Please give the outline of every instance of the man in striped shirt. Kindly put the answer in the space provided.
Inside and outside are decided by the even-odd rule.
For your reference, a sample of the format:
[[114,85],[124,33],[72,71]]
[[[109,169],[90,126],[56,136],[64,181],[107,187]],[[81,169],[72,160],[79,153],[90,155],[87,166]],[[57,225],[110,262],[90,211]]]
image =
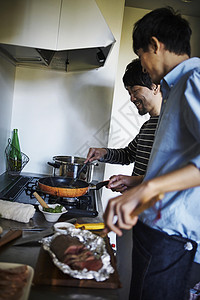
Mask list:
[[132,176],[119,175],[111,177],[110,183],[112,183],[112,189],[118,191],[123,192],[129,186],[134,186],[138,184],[142,181],[145,174],[153,143],[159,115],[162,99],[159,86],[152,83],[150,76],[142,71],[142,67],[139,59],[134,59],[131,63],[127,65],[123,79],[124,85],[130,96],[130,100],[137,108],[140,115],[150,114],[150,119],[143,124],[138,134],[128,145],[127,147],[119,149],[103,148],[90,148],[88,153],[86,162],[88,161],[99,160],[103,162],[114,164],[126,164],[135,163]]

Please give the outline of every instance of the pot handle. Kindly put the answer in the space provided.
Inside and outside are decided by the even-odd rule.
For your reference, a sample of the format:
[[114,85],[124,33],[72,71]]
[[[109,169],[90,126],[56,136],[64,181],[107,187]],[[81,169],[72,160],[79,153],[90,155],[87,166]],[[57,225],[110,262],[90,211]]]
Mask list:
[[47,162],[49,165],[54,167],[55,168],[59,168],[60,167],[60,163],[57,163]]

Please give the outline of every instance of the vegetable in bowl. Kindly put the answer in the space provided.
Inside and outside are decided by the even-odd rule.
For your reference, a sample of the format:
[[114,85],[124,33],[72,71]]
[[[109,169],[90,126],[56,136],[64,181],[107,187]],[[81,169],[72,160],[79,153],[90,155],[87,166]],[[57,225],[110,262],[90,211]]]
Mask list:
[[44,207],[43,206],[43,211],[51,213],[62,213],[63,206],[61,205],[56,205],[56,207],[55,208],[51,207],[46,208]]

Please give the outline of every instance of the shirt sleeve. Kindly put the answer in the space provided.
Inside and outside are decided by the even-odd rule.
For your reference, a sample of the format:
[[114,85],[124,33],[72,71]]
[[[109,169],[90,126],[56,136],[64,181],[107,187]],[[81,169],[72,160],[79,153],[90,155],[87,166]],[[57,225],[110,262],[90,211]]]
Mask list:
[[108,163],[115,164],[120,164],[124,165],[125,164],[127,165],[131,163],[135,162],[137,145],[138,141],[139,133],[128,145],[128,146],[124,148],[116,149],[106,148],[107,152],[107,153],[101,161]]
[[187,81],[187,83],[184,95],[184,116],[185,122],[187,125],[187,127],[194,139],[194,142],[197,143],[198,147],[195,147],[196,150],[193,157],[190,162],[194,164],[196,167],[200,169],[200,73],[199,69],[195,71],[194,71]]

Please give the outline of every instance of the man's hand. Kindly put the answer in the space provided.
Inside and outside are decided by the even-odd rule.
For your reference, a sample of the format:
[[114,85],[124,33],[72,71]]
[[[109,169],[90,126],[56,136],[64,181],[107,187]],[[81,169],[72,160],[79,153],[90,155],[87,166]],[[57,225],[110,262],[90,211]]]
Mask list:
[[114,175],[110,177],[109,183],[107,187],[111,189],[113,191],[120,192],[122,193],[127,190],[140,184],[143,180],[144,176],[136,176],[118,175]]
[[[107,206],[104,215],[105,228],[103,232],[107,233],[111,231],[115,232],[117,235],[121,236],[123,232],[119,229],[124,229],[128,230],[132,228],[137,222],[139,216],[133,216],[135,208],[140,204],[145,203],[149,201],[159,193],[151,187],[153,186],[148,182],[143,182],[143,183],[125,192],[121,195],[117,197],[110,199]],[[117,223],[114,224],[114,217],[117,216]]]
[[86,158],[85,163],[95,161],[93,160],[98,160],[103,157],[107,154],[107,150],[104,148],[90,148],[87,155],[87,160]]

